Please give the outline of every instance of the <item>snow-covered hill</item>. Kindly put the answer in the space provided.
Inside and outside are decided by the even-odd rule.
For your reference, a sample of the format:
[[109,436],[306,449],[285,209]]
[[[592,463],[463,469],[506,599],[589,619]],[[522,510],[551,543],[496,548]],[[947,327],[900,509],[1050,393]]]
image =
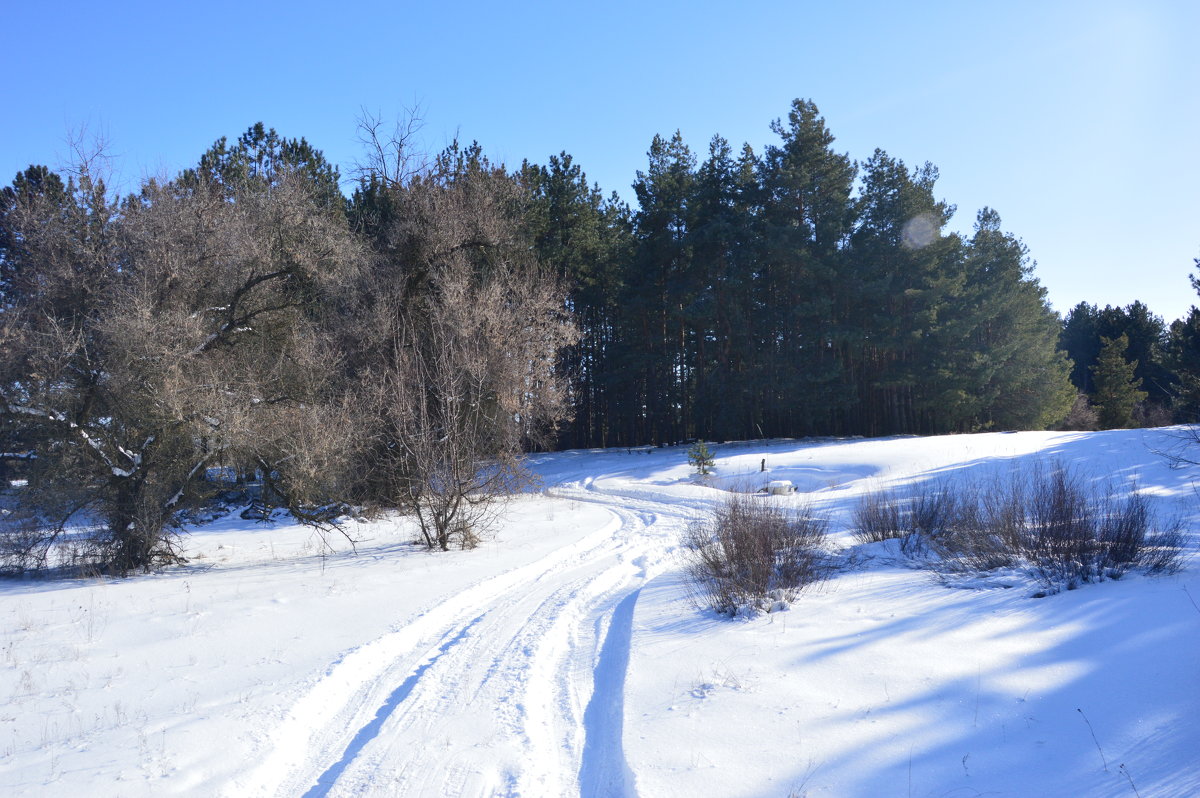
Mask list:
[[800,493],[768,501],[807,504],[829,519],[835,545],[849,551],[851,510],[863,492],[946,478],[979,478],[1040,462],[1069,464],[1089,480],[1136,484],[1163,513],[1181,517],[1194,545],[1200,525],[1199,470],[1171,469],[1157,452],[1174,443],[1171,430],[1090,433],[1024,433],[844,441],[770,441],[715,446],[717,477],[696,484],[682,447],[632,454],[622,450],[562,452],[532,459],[545,491],[514,500],[496,537],[474,551],[432,555],[412,546],[413,530],[403,519],[349,524],[357,551],[330,537],[331,552],[305,527],[224,520],[194,530],[187,539],[190,566],[132,580],[0,581],[0,794],[118,796],[689,796],[1190,796],[1200,794],[1200,578],[1194,561],[1176,576],[1133,576],[1035,600],[1026,586],[951,589],[895,558],[861,556],[781,613],[734,621],[692,607],[679,571],[678,534],[731,490],[755,490],[768,480],[789,479]]

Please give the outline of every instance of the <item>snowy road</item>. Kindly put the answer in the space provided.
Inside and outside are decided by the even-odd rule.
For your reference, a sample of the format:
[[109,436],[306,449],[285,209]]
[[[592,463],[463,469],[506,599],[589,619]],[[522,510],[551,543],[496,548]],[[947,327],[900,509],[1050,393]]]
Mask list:
[[686,506],[597,491],[590,486],[557,488],[557,497],[602,504],[612,515],[611,522],[596,532],[531,563],[473,584],[389,633],[353,649],[334,662],[273,731],[259,767],[227,788],[225,795],[303,796],[374,795],[466,796],[635,795],[622,748],[623,694],[635,603],[642,585],[662,568],[690,514]]

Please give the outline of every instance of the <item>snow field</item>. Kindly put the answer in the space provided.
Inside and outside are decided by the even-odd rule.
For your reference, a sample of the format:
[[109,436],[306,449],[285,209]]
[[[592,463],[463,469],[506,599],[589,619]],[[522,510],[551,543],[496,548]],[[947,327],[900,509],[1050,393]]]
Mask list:
[[[1200,521],[1192,471],[1171,469],[1157,453],[1172,442],[1168,431],[1030,433],[840,441],[773,441],[715,445],[717,474],[703,483],[691,474],[683,446],[633,456],[621,450],[562,452],[531,459],[547,490],[512,501],[498,535],[475,551],[429,554],[412,545],[413,528],[402,519],[350,524],[358,554],[336,536],[325,546],[306,528],[228,520],[192,531],[186,568],[129,580],[0,581],[0,795],[439,796],[970,796],[1192,796],[1200,793],[1200,579],[1195,562],[1169,578],[1128,577],[1037,600],[1019,575],[957,582],[973,589],[951,589],[901,561],[889,545],[857,546],[848,523],[861,494],[931,480],[985,480],[1034,463],[1070,465],[1098,484],[1137,484],[1161,511],[1180,516],[1193,537]],[[760,500],[810,508],[830,520],[833,546],[855,554],[850,564],[781,612],[734,622],[691,606],[676,549],[681,530],[734,489],[751,491],[775,478],[793,481],[799,494]]]

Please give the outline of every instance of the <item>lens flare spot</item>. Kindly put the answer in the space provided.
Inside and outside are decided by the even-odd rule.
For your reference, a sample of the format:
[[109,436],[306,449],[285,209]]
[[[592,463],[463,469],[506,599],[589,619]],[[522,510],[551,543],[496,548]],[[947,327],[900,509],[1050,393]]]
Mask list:
[[922,213],[907,221],[902,230],[902,242],[904,247],[911,249],[921,249],[932,243],[939,233],[936,221],[932,215],[927,213]]

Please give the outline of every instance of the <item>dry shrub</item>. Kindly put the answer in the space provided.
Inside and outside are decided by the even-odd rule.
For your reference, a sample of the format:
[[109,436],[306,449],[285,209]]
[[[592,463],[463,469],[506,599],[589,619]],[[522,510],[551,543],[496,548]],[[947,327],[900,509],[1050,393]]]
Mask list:
[[1174,416],[1170,408],[1159,403],[1146,401],[1139,403],[1134,407],[1133,416],[1135,426],[1143,428],[1154,428],[1172,425],[1175,421]]
[[862,495],[853,511],[853,519],[855,527],[854,536],[862,544],[880,543],[889,540],[902,538],[911,531],[906,502],[891,491],[875,491]]
[[964,504],[950,486],[922,484],[911,496],[902,497],[891,491],[869,493],[861,497],[853,512],[856,539],[861,543],[875,543],[898,538],[903,554],[914,557],[925,555],[932,545],[952,534],[956,529],[964,510]]
[[1099,429],[1099,415],[1090,402],[1086,394],[1081,393],[1076,395],[1074,402],[1067,416],[1056,427],[1065,430],[1092,431]]
[[790,603],[806,586],[822,579],[828,567],[825,553],[826,521],[813,517],[806,508],[792,514],[765,499],[734,494],[715,510],[713,514],[692,524],[685,534],[683,552],[696,603],[722,613],[734,615],[781,609]]
[[1111,486],[1087,486],[1077,473],[1060,465],[1048,470],[1039,467],[985,483],[935,488],[926,486],[910,497],[899,498],[889,493],[866,495],[855,512],[856,536],[862,543],[898,537],[907,556],[926,555],[924,565],[938,571],[979,572],[1008,567],[1024,567],[1043,587],[1045,593],[1074,588],[1086,583],[1119,578],[1134,568],[1152,574],[1173,572],[1182,565],[1185,541],[1179,522],[1159,520],[1146,497],[1133,487],[1120,491]]

